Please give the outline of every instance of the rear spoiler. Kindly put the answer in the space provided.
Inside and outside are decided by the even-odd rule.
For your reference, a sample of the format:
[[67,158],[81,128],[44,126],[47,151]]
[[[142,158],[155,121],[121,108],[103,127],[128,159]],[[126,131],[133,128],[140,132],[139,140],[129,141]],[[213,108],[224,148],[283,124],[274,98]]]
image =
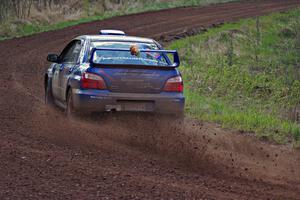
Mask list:
[[[157,53],[161,53],[164,55],[168,54],[172,54],[174,59],[173,64],[166,66],[160,66],[142,65],[136,65],[132,64],[131,66],[150,67],[160,67],[167,68],[171,67],[172,68],[176,68],[180,66],[180,61],[178,53],[176,50],[150,50],[142,49],[138,51],[141,52]],[[93,48],[91,51],[90,63],[93,65],[98,66],[107,66],[107,64],[95,63],[94,62],[94,55],[96,51],[112,51],[117,52],[115,51],[122,52],[130,52],[130,49],[125,49],[119,48],[121,49],[111,48]],[[109,66],[116,66],[118,67],[127,66],[129,65],[115,64],[109,64]],[[168,61],[168,62],[172,63],[171,62],[167,56],[165,56]]]

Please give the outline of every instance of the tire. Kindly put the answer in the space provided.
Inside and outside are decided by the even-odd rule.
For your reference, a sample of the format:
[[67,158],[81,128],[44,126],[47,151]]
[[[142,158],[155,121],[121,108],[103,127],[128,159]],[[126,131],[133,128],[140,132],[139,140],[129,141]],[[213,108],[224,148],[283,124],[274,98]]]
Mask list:
[[73,99],[72,91],[73,90],[69,89],[67,97],[67,101],[66,114],[67,118],[71,120],[75,119],[77,116],[76,112],[74,108]]
[[54,105],[54,100],[52,92],[51,87],[50,81],[48,81],[45,89],[45,104],[49,107],[54,107],[55,103]]
[[178,114],[175,115],[175,119],[177,122],[178,123],[180,124],[178,125],[183,125],[184,127],[184,122],[185,116],[183,111],[182,113]]
[[182,113],[178,113],[180,114],[161,114],[157,116],[158,122],[161,125],[166,125],[170,127],[168,128],[182,130],[184,129],[184,114]]

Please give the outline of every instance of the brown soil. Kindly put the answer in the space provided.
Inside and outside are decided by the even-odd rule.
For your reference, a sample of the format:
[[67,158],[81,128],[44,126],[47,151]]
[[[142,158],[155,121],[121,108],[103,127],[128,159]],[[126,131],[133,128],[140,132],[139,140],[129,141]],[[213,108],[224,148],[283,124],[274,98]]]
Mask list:
[[186,119],[184,129],[177,129],[167,121],[151,122],[145,116],[109,115],[102,118],[96,117],[75,122],[67,121],[61,111],[47,109],[43,102],[43,75],[48,64],[44,59],[49,52],[58,52],[75,35],[97,33],[100,28],[115,28],[124,30],[130,34],[154,37],[162,41],[167,41],[198,32],[203,29],[221,23],[269,13],[275,11],[283,11],[300,5],[300,0],[267,0],[265,1],[248,1],[209,6],[200,8],[183,8],[118,17],[102,21],[93,22],[23,38],[4,41],[0,43],[1,72],[0,87],[1,94],[0,103],[0,199],[134,199],[259,199],[300,199],[300,152],[288,146],[273,145],[260,141],[249,134],[240,134],[235,131],[221,129],[218,125]]

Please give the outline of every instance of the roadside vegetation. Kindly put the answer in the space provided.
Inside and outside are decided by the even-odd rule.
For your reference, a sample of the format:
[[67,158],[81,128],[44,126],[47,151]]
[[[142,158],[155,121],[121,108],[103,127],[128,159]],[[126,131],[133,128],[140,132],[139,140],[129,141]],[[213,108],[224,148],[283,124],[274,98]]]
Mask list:
[[86,22],[103,19],[116,16],[141,12],[150,11],[185,6],[197,6],[218,3],[222,3],[236,0],[156,0],[152,1],[148,0],[138,0],[134,1],[130,0],[67,0],[69,1],[59,0],[1,0],[0,7],[0,40],[29,35],[40,32],[59,29],[70,26]]
[[243,132],[254,132],[261,138],[281,143],[291,143],[298,147],[300,143],[300,130],[299,126],[300,116],[300,8],[284,13],[278,13],[254,19],[242,20],[237,23],[226,24],[220,27],[208,30],[206,33],[173,42],[169,48],[178,49],[181,54],[183,75],[186,83],[187,113],[192,116],[204,120],[221,123],[223,127],[239,129]]

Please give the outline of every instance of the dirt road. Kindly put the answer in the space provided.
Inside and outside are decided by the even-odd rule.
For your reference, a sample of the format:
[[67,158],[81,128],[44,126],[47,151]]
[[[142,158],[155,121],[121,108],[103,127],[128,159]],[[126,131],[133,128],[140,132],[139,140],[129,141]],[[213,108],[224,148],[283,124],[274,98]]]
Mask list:
[[23,38],[4,41],[0,43],[1,74],[0,85],[0,199],[141,199],[296,199],[300,199],[300,152],[288,146],[279,146],[260,141],[249,134],[241,134],[234,131],[221,129],[218,125],[187,119],[184,130],[177,130],[168,124],[157,126],[152,122],[132,116],[107,117],[99,119],[96,117],[75,123],[67,121],[60,111],[47,109],[43,102],[43,75],[48,63],[44,60],[49,52],[59,52],[72,37],[83,34],[93,34],[104,28],[121,29],[130,34],[153,37],[163,42],[198,32],[203,29],[224,22],[235,21],[242,18],[265,14],[275,11],[283,11],[300,5],[300,0],[267,0],[265,1],[248,1],[196,8],[183,8],[118,17],[102,21],[93,22]]

